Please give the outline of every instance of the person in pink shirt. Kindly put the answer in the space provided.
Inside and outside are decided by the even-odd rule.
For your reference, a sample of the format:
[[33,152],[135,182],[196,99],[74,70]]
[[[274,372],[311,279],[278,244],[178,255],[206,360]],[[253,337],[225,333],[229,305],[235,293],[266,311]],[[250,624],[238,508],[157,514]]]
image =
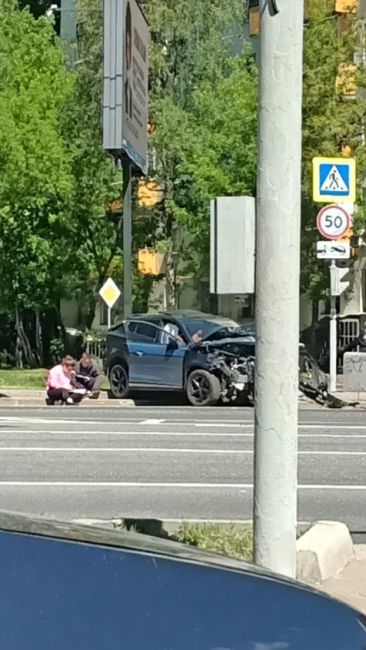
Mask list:
[[49,371],[47,379],[47,390],[48,404],[53,404],[57,401],[60,401],[65,404],[74,404],[80,402],[83,396],[79,393],[75,393],[75,388],[73,384],[73,378],[75,374],[75,361],[71,356],[67,355],[62,360],[60,364],[56,365]]

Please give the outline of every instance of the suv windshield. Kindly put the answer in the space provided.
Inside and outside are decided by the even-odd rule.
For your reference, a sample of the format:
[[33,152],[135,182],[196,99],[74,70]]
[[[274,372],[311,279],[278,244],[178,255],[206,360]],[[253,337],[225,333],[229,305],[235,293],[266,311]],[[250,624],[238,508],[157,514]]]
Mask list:
[[231,336],[239,335],[238,333],[239,327],[237,323],[228,319],[223,320],[217,319],[210,320],[198,319],[196,320],[190,320],[185,323],[187,329],[191,337],[197,332],[201,330],[202,331],[204,340],[216,340],[225,338]]
[[252,323],[245,324],[240,326],[240,332],[241,336],[243,336],[247,337],[247,336],[255,338],[256,334],[256,326],[254,322]]

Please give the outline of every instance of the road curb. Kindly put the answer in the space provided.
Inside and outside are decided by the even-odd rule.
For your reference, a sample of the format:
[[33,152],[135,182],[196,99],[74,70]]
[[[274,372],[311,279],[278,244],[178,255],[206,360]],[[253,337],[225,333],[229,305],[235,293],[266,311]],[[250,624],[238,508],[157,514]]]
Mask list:
[[[0,399],[0,410],[3,408],[30,408],[34,407],[47,409],[48,410],[58,408],[57,406],[48,406],[45,402],[45,398],[11,398],[6,397]],[[89,408],[103,408],[108,409],[128,407],[135,407],[135,401],[131,399],[117,400],[112,399],[110,400],[89,400],[85,399],[80,404],[75,407],[84,409]],[[76,408],[72,406],[69,408]]]
[[[305,522],[299,522],[297,532],[299,536],[296,545],[297,580],[307,584],[319,584],[330,578],[335,577],[339,574],[354,556],[354,549],[352,540],[347,526],[341,522],[323,521],[315,524],[309,528]],[[173,535],[185,524],[191,524],[210,525],[215,524],[225,529],[229,528],[236,531],[244,530],[252,526],[252,521],[228,521],[178,520],[160,520],[144,518],[133,519],[118,517],[110,519],[90,518],[76,518],[72,523],[107,529],[127,529],[131,528],[141,533],[159,537],[165,537]]]
[[315,524],[303,535],[297,540],[296,547],[296,571],[297,579],[305,583],[311,583],[318,584],[336,575],[341,572],[354,555],[354,551],[353,544],[350,533],[346,525],[340,522],[332,521],[320,521]]

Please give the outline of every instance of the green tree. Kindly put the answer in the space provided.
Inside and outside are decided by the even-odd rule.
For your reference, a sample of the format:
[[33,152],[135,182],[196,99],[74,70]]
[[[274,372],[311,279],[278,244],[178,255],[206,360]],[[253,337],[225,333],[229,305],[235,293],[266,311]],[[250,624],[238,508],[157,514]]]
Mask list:
[[0,5],[0,207],[0,270],[2,281],[0,304],[3,312],[14,313],[14,305],[18,313],[18,333],[22,338],[28,357],[32,356],[22,329],[21,310],[39,310],[58,306],[59,297],[66,291],[71,268],[68,262],[69,221],[73,186],[72,171],[66,145],[60,133],[60,117],[73,88],[73,77],[65,70],[62,53],[55,41],[52,25],[45,19],[35,20],[27,10],[21,11],[12,0],[1,0]]
[[[227,71],[215,85],[205,83],[193,94],[191,110],[180,115],[181,128],[178,132],[180,137],[176,145],[175,154],[178,161],[175,172],[171,195],[167,197],[167,208],[175,215],[179,225],[188,232],[193,241],[196,258],[198,252],[203,264],[202,273],[206,275],[208,271],[209,221],[209,202],[214,196],[255,195],[256,169],[257,100],[256,71],[254,64],[239,59],[231,63]],[[176,122],[178,112],[173,110]],[[171,139],[170,147],[175,143]]]
[[120,241],[116,224],[106,219],[106,205],[115,198],[121,197],[122,187],[122,174],[115,171],[112,160],[102,148],[102,32],[103,28],[102,11],[102,4],[100,0],[79,0],[77,7],[77,16],[79,37],[78,42],[77,62],[74,68],[75,81],[73,94],[70,98],[63,122],[65,139],[67,139],[72,162],[72,171],[74,182],[72,217],[72,248],[74,257],[75,297],[82,297],[85,315],[84,325],[89,328],[94,318],[99,288],[113,269],[119,272],[121,268]]
[[[73,227],[72,248],[74,252],[75,272],[75,284],[74,295],[82,300],[84,308],[84,326],[91,328],[98,299],[98,291],[108,276],[112,275],[121,287],[123,268],[122,243],[122,221],[106,219],[106,207],[111,201],[121,199],[122,189],[122,174],[114,165],[111,157],[107,155],[102,146],[102,61],[103,35],[102,4],[101,0],[78,0],[77,7],[78,36],[77,51],[77,61],[74,67],[75,82],[73,94],[70,99],[63,123],[72,159],[72,170],[74,181],[73,206]],[[134,309],[145,309],[151,282],[134,272]],[[134,248],[136,252],[140,242],[146,240],[146,232],[153,226],[150,220],[142,222],[137,219],[134,223]]]
[[[307,293],[316,305],[318,300],[326,296],[329,284],[328,270],[323,263],[317,263],[315,256],[315,242],[319,237],[315,225],[316,212],[320,209],[312,202],[312,158],[319,155],[328,156],[340,156],[346,144],[357,157],[359,181],[365,175],[366,167],[365,153],[362,138],[365,107],[365,102],[361,95],[349,97],[349,74],[339,78],[340,66],[351,64],[359,41],[358,22],[354,16],[344,17],[341,22],[330,12],[331,7],[313,1],[310,10],[310,19],[305,28],[303,115],[303,213],[302,236],[302,291]],[[358,194],[358,228],[364,225],[364,215],[363,196]],[[360,87],[364,85],[363,75],[361,71],[355,79]],[[340,82],[336,88],[337,76]]]
[[[220,193],[232,194],[240,192],[253,193],[255,184],[256,95],[257,76],[252,57],[248,55],[244,44],[245,2],[235,0],[229,4],[214,0],[203,0],[198,3],[193,0],[164,1],[150,0],[147,7],[152,36],[151,57],[151,119],[155,127],[151,144],[157,160],[157,174],[165,188],[164,200],[156,212],[158,223],[157,231],[171,252],[177,245],[177,226],[184,234],[180,254],[195,272],[197,280],[208,275],[209,219],[209,200]],[[239,51],[237,61],[231,55]],[[191,254],[194,250],[194,262]]]

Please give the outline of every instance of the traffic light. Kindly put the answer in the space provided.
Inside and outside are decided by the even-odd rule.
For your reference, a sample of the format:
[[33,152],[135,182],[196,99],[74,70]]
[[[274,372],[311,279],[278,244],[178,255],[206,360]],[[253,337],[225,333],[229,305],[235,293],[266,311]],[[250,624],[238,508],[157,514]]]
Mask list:
[[249,35],[254,36],[259,35],[260,31],[260,17],[259,0],[249,0],[249,7],[248,5],[249,13]]
[[358,238],[355,234],[352,225],[343,236],[341,240],[340,241],[339,239],[337,243],[348,242],[350,246],[350,257],[354,258],[358,256],[359,245],[358,244]]
[[349,280],[344,280],[345,276],[350,272],[348,267],[343,268],[333,265],[330,268],[330,282],[331,296],[339,296],[346,291],[350,284]]
[[356,12],[358,7],[358,0],[336,0],[335,9],[335,13],[347,14]]

